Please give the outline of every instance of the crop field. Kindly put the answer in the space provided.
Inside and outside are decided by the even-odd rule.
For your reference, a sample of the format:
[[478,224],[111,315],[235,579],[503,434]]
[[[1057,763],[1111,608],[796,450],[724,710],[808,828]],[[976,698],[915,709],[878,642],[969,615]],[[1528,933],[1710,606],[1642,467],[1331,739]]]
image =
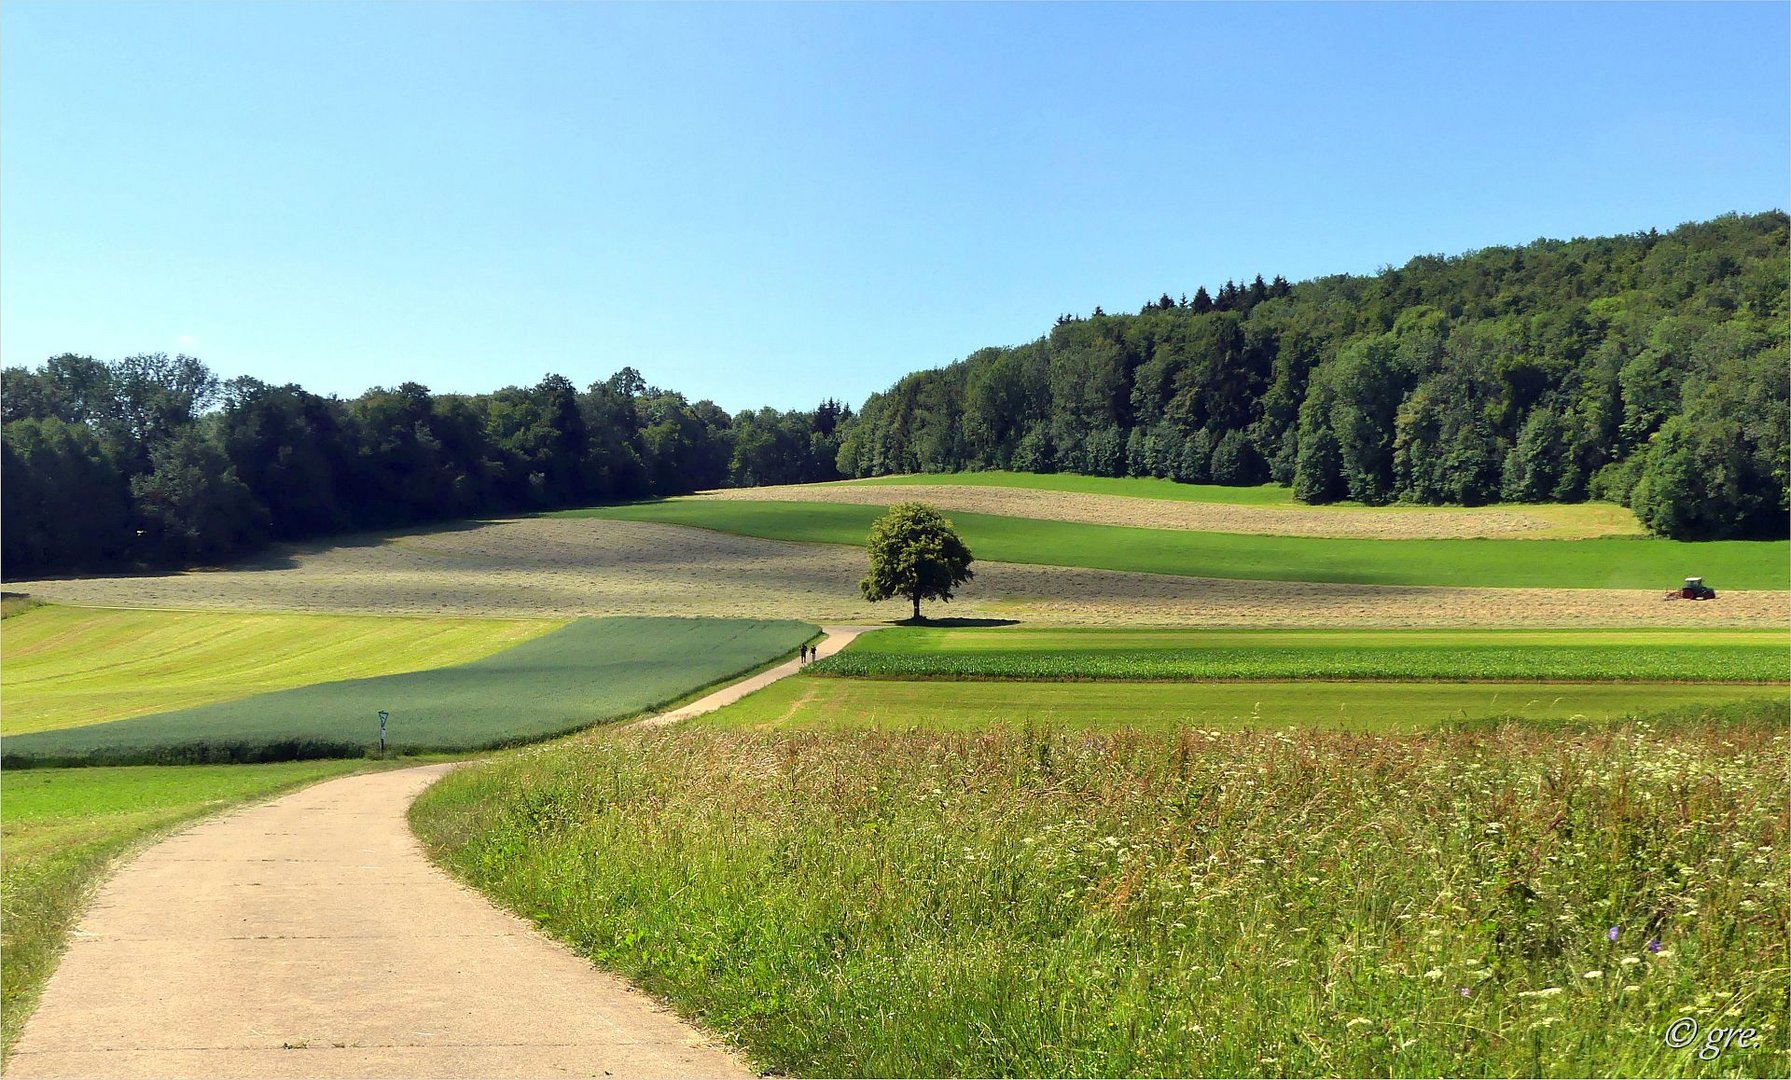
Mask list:
[[[1791,581],[1791,541],[1729,541],[1698,543],[1636,538],[1572,540],[1406,540],[1268,536],[1112,526],[957,512],[951,519],[978,559],[1208,578],[1421,586],[1639,589],[1676,587],[1686,574],[1704,575],[1716,589],[1785,590]],[[815,502],[768,502],[685,498],[561,512],[559,516],[668,523],[778,540],[862,546],[881,507]]]
[[[634,979],[740,1044],[771,1075],[1706,1075],[1713,1067],[1660,1037],[1674,1018],[1757,1029],[1757,1047],[1724,1055],[1721,1073],[1781,1075],[1787,1052],[1784,927],[1791,910],[1791,847],[1783,792],[1787,734],[1775,720],[1553,729],[1525,723],[1408,735],[1314,731],[1046,732],[1009,726],[975,733],[726,731],[697,722],[656,731],[605,730],[559,748],[459,771],[429,790],[411,811],[417,831],[445,865],[602,965]],[[853,685],[841,680],[789,679],[816,688]],[[960,694],[986,684],[930,684]]]
[[[867,569],[863,548],[773,541],[675,525],[591,518],[536,518],[478,523],[285,549],[270,557],[202,573],[37,580],[32,593],[54,602],[106,607],[561,620],[588,615],[635,614],[872,623],[905,616],[899,604],[873,605],[862,600],[856,585]],[[1235,580],[986,562],[950,606],[931,610],[937,616],[1016,619],[1059,625],[1364,627],[1433,626],[1728,626],[1783,627],[1791,610],[1786,591],[1728,592],[1714,603],[1662,602],[1660,590],[1439,588]]]
[[0,736],[97,723],[241,698],[302,685],[421,670],[477,660],[552,630],[559,624],[544,620],[436,619],[71,608],[42,605],[4,624],[5,664],[0,667]]
[[1601,723],[1637,716],[1722,716],[1736,710],[1791,719],[1784,685],[1619,683],[1230,681],[1210,683],[1160,682],[1015,682],[821,678],[805,676],[782,681],[699,720],[705,725],[736,728],[855,730],[861,729],[974,731],[1007,726],[1076,730],[1215,728],[1231,730],[1298,727],[1350,731],[1413,731],[1498,717],[1548,722]]
[[147,763],[362,756],[378,744],[377,711],[389,710],[388,747],[394,753],[465,750],[526,742],[639,713],[789,653],[817,631],[809,624],[792,621],[613,618],[580,620],[480,660],[423,671],[310,685],[231,701],[76,728],[10,737],[4,745],[4,764]]
[[1083,485],[1049,488],[1026,485],[933,483],[947,478],[918,476],[901,483],[871,481],[727,489],[703,493],[701,498],[722,501],[793,501],[885,506],[898,501],[922,500],[943,510],[1093,524],[1249,534],[1354,538],[1418,539],[1427,538],[1570,539],[1644,535],[1643,528],[1628,509],[1613,504],[1515,505],[1470,508],[1311,506],[1286,500],[1258,502],[1200,497],[1213,492],[1259,491],[1198,486],[1196,492],[1162,493],[1156,487],[1131,488],[1142,481],[1104,480],[1093,488]]
[[1766,631],[1227,631],[997,628],[951,629],[898,627],[863,636],[844,651],[808,669],[810,675],[910,679],[1135,680],[1257,680],[1306,679],[1585,682],[1592,681],[1791,682],[1791,659],[1785,634]]
[[326,761],[245,766],[141,767],[7,771],[0,811],[0,1030],[5,1048],[11,1048],[89,894],[118,856],[145,840],[192,819],[246,801],[368,767],[366,762]]

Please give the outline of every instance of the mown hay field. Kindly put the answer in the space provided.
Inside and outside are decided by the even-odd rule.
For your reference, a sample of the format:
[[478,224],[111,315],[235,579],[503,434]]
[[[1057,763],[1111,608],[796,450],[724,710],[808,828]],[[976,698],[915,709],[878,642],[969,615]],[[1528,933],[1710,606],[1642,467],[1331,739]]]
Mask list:
[[[1274,484],[1243,486],[1181,483],[1162,478],[1136,477],[1109,478],[1068,473],[1035,473],[990,470],[977,472],[897,474],[811,485],[815,487],[862,487],[926,485],[960,487],[1013,487],[1062,493],[1081,493],[1177,501],[1215,503],[1238,506],[1301,506],[1293,499],[1292,488]],[[1336,504],[1339,509],[1357,504]]]
[[[1139,528],[956,512],[950,519],[979,560],[1235,579],[1486,588],[1676,588],[1686,574],[1703,575],[1717,589],[1787,589],[1791,581],[1791,541],[1719,541],[1691,543],[1653,538],[1564,540],[1344,539]],[[561,512],[555,516],[645,521],[693,526],[758,537],[802,542],[863,545],[882,507],[831,503],[724,500],[687,498]]]
[[[154,575],[38,580],[23,586],[42,599],[72,604],[117,607],[557,619],[618,614],[800,619],[858,624],[905,618],[904,605],[863,602],[856,585],[867,569],[864,551],[842,546],[773,541],[675,525],[599,519],[532,518],[469,523],[460,527],[352,537],[335,543],[288,547],[224,570]],[[1733,591],[1713,577],[1723,596],[1716,602],[1665,602],[1659,590],[1440,588],[1232,580],[1061,567],[978,563],[975,576],[949,605],[928,605],[928,615],[1011,619],[1058,625],[1355,627],[1454,626],[1609,627],[1783,627],[1791,610],[1787,590]]]
[[428,670],[318,684],[125,720],[10,737],[3,744],[5,765],[245,761],[362,756],[379,745],[378,711],[388,711],[387,750],[397,753],[468,750],[526,742],[637,714],[792,653],[816,632],[815,626],[795,621],[617,618],[580,620],[480,660]]
[[[1417,735],[1294,732],[1056,733],[1010,727],[973,733],[733,731],[692,723],[655,731],[613,729],[455,773],[412,807],[417,831],[445,865],[604,966],[625,974],[741,1044],[757,1066],[775,1075],[1469,1075],[1778,1075],[1786,1060],[1784,929],[1791,907],[1782,721],[1556,730],[1525,724]],[[1663,1041],[1666,1025],[1686,1015],[1707,1027],[1754,1027],[1756,1044],[1709,1064]]]
[[1218,682],[1118,681],[1037,682],[826,678],[807,675],[784,680],[699,720],[705,725],[749,729],[977,731],[1013,725],[1069,730],[1275,729],[1292,727],[1336,731],[1415,731],[1497,718],[1568,724],[1603,723],[1641,715],[1686,720],[1737,715],[1776,716],[1791,724],[1785,685],[1585,682],[1356,682],[1240,680]]
[[302,615],[73,608],[44,605],[7,619],[4,625],[5,664],[0,669],[0,736],[103,722],[246,697],[302,685],[421,670],[477,660],[557,628],[557,621]]
[[[949,511],[1104,525],[1285,536],[1397,539],[1574,539],[1646,535],[1631,511],[1615,504],[1509,505],[1471,508],[1308,506],[1291,502],[1226,498],[1227,493],[1261,491],[1167,482],[1076,477],[1051,479],[1100,480],[1104,484],[1046,487],[1020,482],[1040,478],[1011,474],[958,474],[964,477],[990,477],[1015,483],[949,483],[959,477],[919,476],[854,482],[727,489],[702,493],[701,498],[728,501],[816,502],[884,506],[903,501],[923,501]],[[1165,493],[1162,484],[1193,492]]]
[[845,650],[808,669],[810,675],[881,678],[1075,680],[1369,679],[1374,680],[1787,682],[1791,677],[1785,634],[1771,631],[1553,631],[1469,630],[1379,631],[1258,631],[896,627],[861,637]]

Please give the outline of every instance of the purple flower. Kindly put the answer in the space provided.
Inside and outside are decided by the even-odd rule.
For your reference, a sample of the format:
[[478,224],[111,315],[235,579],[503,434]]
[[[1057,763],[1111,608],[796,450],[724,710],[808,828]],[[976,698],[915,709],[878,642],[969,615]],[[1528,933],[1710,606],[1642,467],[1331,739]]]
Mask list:
[[1662,943],[1658,937],[1654,937],[1647,942],[1646,947],[1650,953],[1657,954],[1662,951]]
[[1614,944],[1619,938],[1620,930],[1620,926],[1611,926],[1607,932],[1607,939]]
[[1472,988],[1465,986],[1457,988],[1457,993],[1464,998],[1472,996]]

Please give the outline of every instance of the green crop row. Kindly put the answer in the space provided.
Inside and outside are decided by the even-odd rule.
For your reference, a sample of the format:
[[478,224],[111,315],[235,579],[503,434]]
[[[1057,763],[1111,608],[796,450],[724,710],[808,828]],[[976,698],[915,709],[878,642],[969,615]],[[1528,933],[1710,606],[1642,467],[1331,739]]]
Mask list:
[[809,668],[811,675],[908,679],[1153,680],[1367,679],[1410,680],[1780,682],[1791,677],[1783,646],[1726,645],[1691,648],[1627,645],[1623,646],[1512,647],[1350,646],[1287,648],[1164,648],[1127,652],[1104,649],[977,650],[971,651],[903,652],[850,649]]

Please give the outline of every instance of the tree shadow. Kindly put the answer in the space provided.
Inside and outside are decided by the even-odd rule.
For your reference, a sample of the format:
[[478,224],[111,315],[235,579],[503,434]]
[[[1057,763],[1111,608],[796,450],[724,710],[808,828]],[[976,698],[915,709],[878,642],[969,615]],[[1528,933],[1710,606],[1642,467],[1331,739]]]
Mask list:
[[1000,627],[1019,625],[1019,620],[1011,619],[958,617],[930,618],[922,616],[919,620],[910,618],[897,621],[894,625],[939,628],[977,628]]

